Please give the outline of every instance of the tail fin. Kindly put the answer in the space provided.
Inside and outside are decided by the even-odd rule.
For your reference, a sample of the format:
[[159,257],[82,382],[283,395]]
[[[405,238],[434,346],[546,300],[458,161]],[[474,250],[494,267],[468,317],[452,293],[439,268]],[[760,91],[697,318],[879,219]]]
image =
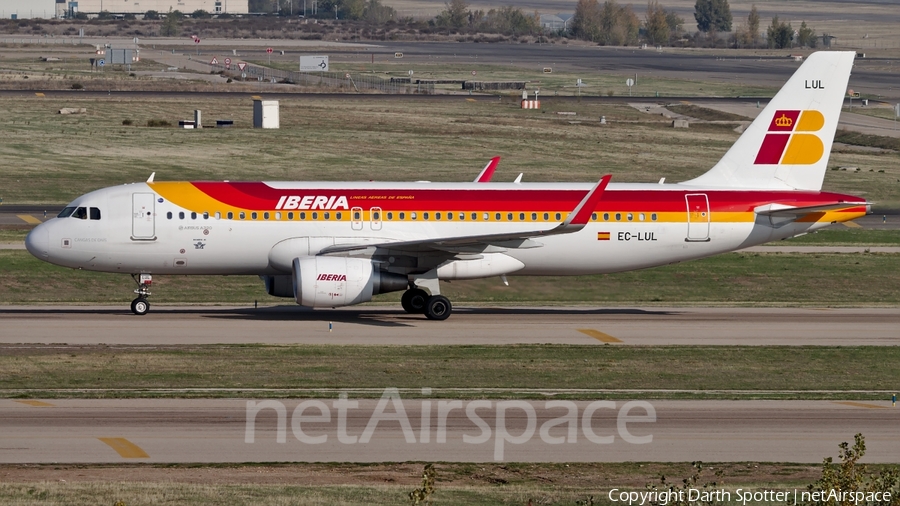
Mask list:
[[854,52],[817,52],[811,54],[717,164],[704,175],[681,184],[711,187],[813,190],[821,189],[855,54]]

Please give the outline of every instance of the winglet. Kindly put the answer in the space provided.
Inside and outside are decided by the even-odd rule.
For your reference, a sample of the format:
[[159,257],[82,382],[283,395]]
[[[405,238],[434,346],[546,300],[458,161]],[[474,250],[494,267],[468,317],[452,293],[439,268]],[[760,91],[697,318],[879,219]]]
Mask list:
[[494,172],[498,165],[500,158],[499,156],[497,157],[493,157],[484,168],[479,175],[475,178],[474,182],[479,183],[485,183],[490,182]]
[[150,183],[154,181],[155,173],[156,172],[152,172],[147,181],[145,182]]
[[581,229],[588,223],[595,208],[606,188],[612,176],[608,174],[601,178],[599,182],[590,190],[578,205],[569,215],[565,221],[557,228],[563,230],[574,228]]

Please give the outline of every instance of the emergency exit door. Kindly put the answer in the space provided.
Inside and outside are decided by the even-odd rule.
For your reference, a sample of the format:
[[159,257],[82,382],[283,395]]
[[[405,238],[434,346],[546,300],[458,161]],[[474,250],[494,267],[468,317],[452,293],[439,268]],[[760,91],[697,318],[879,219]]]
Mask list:
[[710,240],[709,236],[710,228],[710,215],[708,199],[706,194],[687,194],[686,197],[688,227],[686,241],[691,242],[705,242]]
[[133,193],[132,233],[132,240],[155,240],[155,194],[151,193]]

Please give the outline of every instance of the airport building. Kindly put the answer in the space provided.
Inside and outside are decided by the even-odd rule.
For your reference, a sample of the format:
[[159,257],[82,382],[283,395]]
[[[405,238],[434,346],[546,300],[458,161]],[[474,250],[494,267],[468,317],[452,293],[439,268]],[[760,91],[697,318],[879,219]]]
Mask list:
[[56,0],[56,17],[68,17],[80,12],[92,16],[104,11],[114,14],[129,14],[140,15],[152,10],[162,14],[176,10],[188,15],[198,10],[203,10],[212,14],[248,14],[248,0]]

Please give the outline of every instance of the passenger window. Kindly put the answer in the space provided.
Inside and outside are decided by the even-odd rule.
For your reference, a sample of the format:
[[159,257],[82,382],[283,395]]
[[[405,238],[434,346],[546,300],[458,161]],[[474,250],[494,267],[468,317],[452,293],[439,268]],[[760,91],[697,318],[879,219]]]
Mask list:
[[531,218],[532,221],[537,221],[537,213],[532,213]]
[[393,220],[393,214],[392,212],[388,212],[387,215],[387,219],[389,220]]
[[203,218],[204,220],[208,220],[210,216],[209,212],[204,212],[203,214]]
[[317,212],[313,212],[312,215],[312,219],[314,220],[318,220],[318,214]]
[[609,221],[609,213],[604,213],[603,216],[603,220],[605,221]]
[[73,214],[76,209],[75,207],[65,207],[57,216],[57,218],[65,218],[69,217]]
[[233,212],[228,212],[227,215],[227,219],[231,220],[232,218],[233,220]]
[[78,207],[74,212],[72,216],[73,218],[82,219],[87,219],[87,209],[84,207]]
[[251,219],[256,220],[258,216],[257,212],[252,212],[251,215]]
[[270,214],[268,212],[264,212],[263,215],[263,219],[268,220],[270,218]]
[[216,220],[220,220],[221,218],[221,212],[215,212],[215,216],[214,214]]
[[417,218],[417,213],[415,212],[411,212],[410,216],[412,220],[416,220]]
[[[435,215],[435,220],[440,220],[441,218],[441,214],[440,212],[436,212]],[[426,218],[427,220],[427,216],[426,214]]]
[[483,221],[488,221],[489,219],[489,213],[483,213],[482,217]]
[[453,213],[451,212],[447,212],[447,220],[452,220],[453,218]]
[[472,212],[470,216],[472,221],[477,221],[477,213],[473,212]]
[[171,212],[167,212],[167,219],[171,220],[173,217],[173,213]]
[[324,215],[324,219],[326,220],[330,220],[330,212],[325,212]]
[[185,213],[183,212],[179,212],[179,219],[185,219]]
[[597,219],[597,213],[592,213],[591,218],[592,221],[596,221]]
[[305,212],[301,212],[299,215],[300,219],[302,220],[306,220],[306,214]]
[[361,219],[361,215],[360,211],[354,211],[353,214],[353,220],[356,221],[360,221]]
[[519,221],[524,221],[525,219],[525,213],[519,213]]
[[615,216],[615,220],[617,221],[621,221],[621,213],[616,213]]
[[292,212],[288,212],[287,215],[287,219],[289,220],[293,220],[294,218],[294,213]]
[[651,216],[651,220],[653,221],[657,221],[657,215],[656,213],[652,213]]
[[544,212],[546,213],[543,214],[543,220],[545,221],[549,221],[549,213]]
[[404,212],[400,212],[399,215],[399,219],[401,220],[405,220],[405,214]]
[[280,212],[276,212],[275,215],[275,219],[277,220],[281,220],[281,214]]
[[197,214],[196,212],[192,212],[191,214],[191,218],[192,220],[196,220],[197,218]]
[[502,216],[501,213],[495,213],[495,219],[496,221],[500,221]]
[[645,221],[645,214],[643,213],[639,213],[638,218],[639,216],[639,221]]
[[381,218],[380,212],[378,211],[373,211],[372,214],[372,219],[376,221],[380,220]]
[[89,208],[90,215],[90,219],[93,220],[100,220],[101,218],[101,213],[99,208],[96,208],[93,207]]
[[627,220],[629,221],[633,221],[634,215],[633,217],[633,213],[627,213]]
[[336,215],[336,219],[338,220],[342,220],[342,214],[341,212],[337,212]]
[[246,216],[245,212],[240,212],[239,215],[239,219],[243,220],[247,217]]
[[561,214],[559,213],[555,213],[555,220],[557,221],[561,220]]
[[513,219],[513,213],[508,213],[507,215],[507,219],[508,221],[512,221]]

